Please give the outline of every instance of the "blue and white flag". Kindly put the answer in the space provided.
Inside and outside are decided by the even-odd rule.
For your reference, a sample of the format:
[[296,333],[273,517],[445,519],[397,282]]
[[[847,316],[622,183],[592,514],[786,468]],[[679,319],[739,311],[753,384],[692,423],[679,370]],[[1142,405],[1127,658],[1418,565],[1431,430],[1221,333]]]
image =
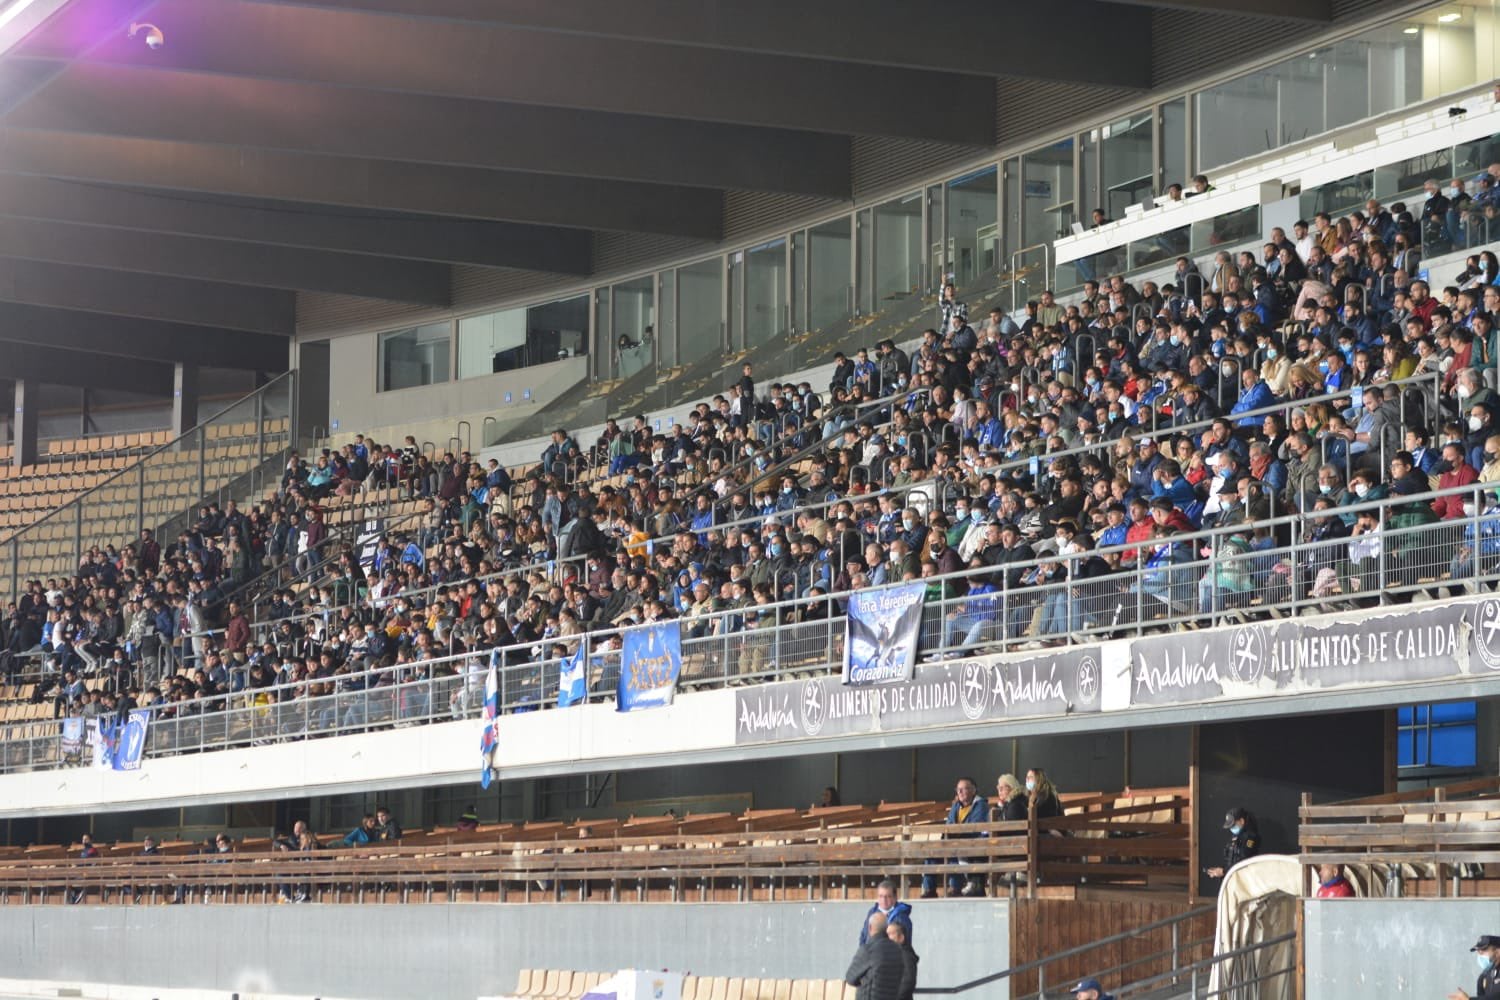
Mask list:
[[617,711],[622,712],[663,707],[672,704],[681,668],[681,628],[679,620],[664,623],[635,627],[624,632],[620,675],[617,698]]
[[81,757],[85,742],[84,720],[80,717],[70,717],[62,720],[61,731],[61,750],[65,759],[76,760]]
[[102,769],[113,769],[120,727],[115,724],[113,718],[108,716],[101,716],[86,720],[86,740],[91,752],[93,766]]
[[843,684],[862,685],[904,682],[911,680],[916,657],[926,583],[912,582],[893,587],[857,592],[850,595],[846,627],[845,656]]
[[118,771],[136,770],[140,768],[144,753],[151,712],[147,710],[133,710],[126,721],[116,727],[112,768]]
[[587,699],[587,642],[580,642],[573,656],[562,659],[557,706],[564,709]]
[[498,726],[499,704],[497,665],[498,650],[492,651],[485,683],[485,692],[483,708],[483,722],[484,726],[481,736],[481,755],[482,759],[480,781],[482,788],[487,790],[493,779],[493,761],[498,742]]

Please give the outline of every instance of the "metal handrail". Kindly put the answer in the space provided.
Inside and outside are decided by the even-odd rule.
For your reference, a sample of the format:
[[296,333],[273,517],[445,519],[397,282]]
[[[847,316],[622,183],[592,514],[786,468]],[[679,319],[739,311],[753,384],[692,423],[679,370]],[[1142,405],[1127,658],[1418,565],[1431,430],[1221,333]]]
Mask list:
[[1185,972],[1191,975],[1191,996],[1196,1000],[1205,1000],[1254,983],[1284,975],[1295,975],[1295,962],[1290,966],[1259,975],[1250,980],[1229,985],[1208,993],[1198,993],[1196,975],[1198,971],[1210,969],[1228,960],[1256,953],[1277,945],[1296,940],[1298,935],[1295,930],[1268,939],[1215,954],[1209,958],[1196,961],[1187,965],[1130,984],[1116,991],[1117,996],[1127,996],[1127,991],[1136,992],[1171,980],[1177,982]]
[[[1103,946],[1131,939],[1156,930],[1172,927],[1205,914],[1215,912],[1216,904],[1207,904],[1193,908],[1171,917],[1158,920],[1128,931],[1120,932],[1037,959],[964,983],[947,987],[919,987],[914,990],[916,994],[939,995],[953,995],[1042,968],[1052,963],[1094,951]],[[1039,991],[1038,996],[1042,996],[1045,991]]]
[[[295,706],[315,700],[322,708],[317,725],[306,719],[291,733],[272,726],[274,738],[298,738],[311,733],[364,732],[397,720],[391,705],[400,703],[399,721],[414,722],[473,717],[478,710],[488,650],[475,650],[334,677],[346,689],[314,698],[301,694],[306,681],[232,693],[188,704],[188,717],[164,721],[189,728],[189,744],[168,749],[205,749],[248,742],[252,735],[231,733],[230,717],[256,718],[286,711],[279,697],[287,693]],[[747,608],[725,609],[683,622],[704,625],[701,636],[684,635],[684,665],[694,656],[720,672],[682,679],[685,686],[720,686],[742,681],[775,680],[808,668],[779,661],[784,654],[835,664],[844,621],[836,612],[810,622],[797,622],[792,612],[809,601],[805,597]],[[608,696],[609,669],[619,667],[618,650],[601,648],[626,631],[623,626],[498,648],[504,666],[499,670],[502,710],[544,708],[554,702],[559,659],[555,650],[583,642],[585,659],[602,673],[585,700]],[[56,765],[57,737],[23,738],[31,722],[5,729],[3,770]],[[1003,588],[987,596],[1002,626],[1019,604],[1029,608],[1057,593],[1070,601],[1074,583],[1010,586],[1008,573],[1001,575]],[[1127,625],[1104,622],[1050,637],[1065,642],[1095,642],[1107,634],[1214,619],[1220,608],[1206,615],[1196,611],[1147,620],[1143,614]],[[1159,568],[1140,562],[1128,571],[1096,579],[1122,584],[1137,603],[1146,599],[1144,587],[1153,574],[1215,572],[1216,549],[1205,560]],[[1365,502],[1335,509],[1328,515],[1376,510],[1383,530],[1389,510],[1436,496],[1482,493],[1497,487],[1474,484],[1435,493]],[[1444,553],[1452,547],[1451,530],[1480,524],[1477,509],[1474,515],[1403,530],[1431,533]],[[1360,595],[1380,601],[1426,589],[1424,584],[1398,585],[1381,567],[1380,584]],[[1292,585],[1287,597],[1266,602],[1262,610],[1323,607],[1329,599],[1307,595]],[[1297,560],[1319,550],[1315,544],[1294,541],[1291,545],[1252,554],[1256,558]],[[973,597],[939,597],[929,605],[942,623],[964,612]],[[1465,580],[1500,580],[1500,567],[1494,559],[1473,558]],[[974,644],[940,634],[921,648],[924,655],[974,648]],[[738,629],[733,618],[750,610],[781,625]],[[978,642],[985,653],[1016,649],[1019,639],[1008,635]],[[1173,535],[1178,541],[1206,540],[1241,528],[1233,527]],[[1065,562],[1073,557],[1043,556],[1008,568]],[[941,581],[961,580],[996,569],[986,568],[943,577]],[[253,697],[261,692],[279,699],[268,706],[254,706]],[[1102,551],[1148,548],[1152,543],[1133,543]],[[1347,550],[1347,538],[1330,543],[1336,552]],[[462,672],[439,677],[433,672],[444,667]],[[819,599],[836,606],[838,594]],[[446,694],[451,700],[439,706],[434,699]],[[1380,557],[1384,561],[1392,546],[1383,545]],[[1283,523],[1296,519],[1290,514],[1273,520]],[[223,709],[202,711],[222,700]]]
[[[721,476],[729,476],[742,467],[753,471],[753,477],[740,486],[744,491],[753,492],[758,483],[777,480],[784,472],[839,438],[844,431],[840,428],[762,470],[752,470],[755,457],[741,459],[721,471]],[[566,559],[543,558],[528,564],[473,578],[482,585],[507,577],[557,569],[584,561],[584,557],[571,557]],[[904,400],[910,402],[930,391],[923,389],[911,389],[855,405],[851,426],[856,425],[872,411],[879,411]],[[736,521],[716,523],[711,530],[720,530],[765,522],[765,516],[758,515]],[[421,597],[434,593],[450,584],[436,584],[419,589],[401,591],[404,596]],[[800,513],[814,508],[821,509],[843,502],[848,498],[842,498],[817,505],[800,505],[794,513]],[[675,537],[675,533],[655,536],[642,544],[653,546],[669,542]],[[933,483],[925,481],[907,486],[908,492],[922,488],[932,488]],[[510,497],[513,509],[524,504],[518,503],[515,494],[520,485],[513,485]],[[356,604],[352,602],[325,610],[335,613]],[[886,427],[889,421],[882,421],[877,427]]]
[[[261,400],[283,383],[289,386],[288,395],[295,395],[295,371],[287,371],[262,386],[228,404],[175,439],[142,455],[133,463],[107,477],[94,486],[10,535],[3,544],[11,547],[11,591],[14,598],[18,593],[21,584],[18,573],[20,545],[24,542],[31,542],[43,525],[55,524],[62,517],[73,517],[76,549],[82,546],[81,526],[85,504],[92,504],[102,490],[120,485],[126,476],[134,476],[144,490],[145,474],[153,461],[163,454],[180,449],[184,443],[195,445],[201,453],[207,446],[207,431],[230,412],[247,404]],[[257,451],[257,466],[274,458],[265,454],[263,445]],[[295,448],[295,431],[289,422],[287,431],[289,446]],[[258,439],[264,440],[264,425],[258,422],[256,432]],[[201,500],[205,483],[200,475],[199,487]],[[75,552],[75,557],[81,556],[82,552]]]
[[[1328,403],[1350,398],[1351,389],[1294,400],[1287,400],[1236,414],[1225,413],[1210,419],[1181,425],[1161,427],[1146,427],[1136,424],[1129,433],[1135,436],[1177,436],[1208,430],[1218,421],[1224,420],[1235,426],[1242,419],[1272,415],[1284,415],[1296,409],[1320,402]],[[1028,466],[1033,457],[1040,461],[1050,462],[1058,458],[1083,456],[1112,447],[1115,442],[1111,440],[1076,446],[1058,451],[1049,451],[1035,456],[1005,461],[986,467],[982,472],[1000,475]],[[1432,382],[1435,405],[1440,399],[1442,372],[1427,372],[1414,374],[1405,379],[1388,381],[1380,386],[1399,386],[1403,388],[1401,403],[1404,407],[1404,390],[1423,382]],[[1229,359],[1218,359],[1217,364]]]

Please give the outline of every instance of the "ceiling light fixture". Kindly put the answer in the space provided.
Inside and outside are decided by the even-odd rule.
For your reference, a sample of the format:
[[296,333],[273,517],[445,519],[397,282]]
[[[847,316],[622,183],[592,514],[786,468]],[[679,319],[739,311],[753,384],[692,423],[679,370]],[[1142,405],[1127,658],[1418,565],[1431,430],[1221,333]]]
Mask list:
[[1420,28],[1415,26],[1404,28],[1403,30],[1403,34],[1410,35],[1415,35],[1420,33]]
[[153,50],[162,48],[164,44],[164,34],[158,27],[152,24],[144,22],[140,23],[132,23],[128,30],[128,37],[134,38],[139,33],[144,32],[146,45]]
[[1457,12],[1450,12],[1437,16],[1438,23],[1452,23],[1461,19],[1461,13]]

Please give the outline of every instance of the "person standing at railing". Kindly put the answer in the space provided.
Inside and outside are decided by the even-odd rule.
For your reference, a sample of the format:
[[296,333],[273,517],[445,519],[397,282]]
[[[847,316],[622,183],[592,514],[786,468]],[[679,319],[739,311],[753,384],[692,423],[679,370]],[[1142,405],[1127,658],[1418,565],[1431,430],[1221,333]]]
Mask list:
[[1480,973],[1476,984],[1475,991],[1472,995],[1460,988],[1448,994],[1447,1000],[1500,1000],[1500,935],[1482,935],[1470,950],[1474,954]]
[[[893,880],[885,879],[876,886],[876,901],[865,915],[858,942],[861,947],[867,943],[869,935],[869,919],[878,914],[885,918],[888,926],[894,926],[902,928],[909,942],[913,932],[911,906],[897,899],[897,885]],[[839,804],[824,802],[823,806]]]
[[1097,978],[1087,978],[1076,984],[1070,991],[1076,1000],[1114,1000],[1113,995],[1104,992],[1100,982]]

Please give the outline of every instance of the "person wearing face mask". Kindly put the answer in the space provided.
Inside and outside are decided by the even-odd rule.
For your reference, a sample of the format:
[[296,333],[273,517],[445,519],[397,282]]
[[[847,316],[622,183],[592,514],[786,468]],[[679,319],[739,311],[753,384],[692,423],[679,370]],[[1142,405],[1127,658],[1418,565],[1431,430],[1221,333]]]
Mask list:
[[[1464,524],[1462,540],[1450,562],[1449,579],[1457,584],[1473,574],[1475,552],[1479,552],[1481,573],[1492,573],[1500,559],[1500,497],[1495,490],[1485,490],[1475,494],[1460,494],[1450,498],[1461,501],[1459,516],[1470,519]],[[1456,597],[1465,591],[1461,586],[1452,586],[1449,591]],[[1476,505],[1483,505],[1483,509],[1478,511],[1477,532],[1475,519]]]
[[1466,433],[1463,444],[1468,463],[1477,469],[1481,469],[1488,463],[1484,455],[1485,443],[1493,433],[1491,412],[1481,404],[1467,408]]
[[1223,851],[1223,866],[1209,868],[1204,871],[1211,878],[1220,879],[1238,863],[1258,855],[1261,849],[1261,839],[1254,816],[1245,807],[1237,807],[1228,811],[1223,828],[1231,833]]
[[1500,1000],[1500,935],[1482,935],[1470,950],[1474,953],[1479,974],[1474,993],[1471,994],[1461,988],[1455,990],[1447,995],[1447,1000]]

